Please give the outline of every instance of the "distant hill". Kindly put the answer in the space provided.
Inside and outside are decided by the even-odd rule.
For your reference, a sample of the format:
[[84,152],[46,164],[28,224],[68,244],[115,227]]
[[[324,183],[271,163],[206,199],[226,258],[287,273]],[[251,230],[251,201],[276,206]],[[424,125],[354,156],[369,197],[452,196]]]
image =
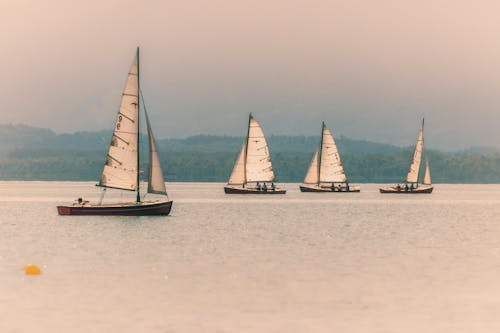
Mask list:
[[0,153],[4,153],[15,150],[22,149],[37,149],[41,148],[62,149],[91,150],[102,149],[103,146],[109,142],[111,135],[111,131],[85,132],[78,132],[70,134],[57,134],[51,130],[22,125],[0,125]]
[[[105,150],[111,138],[111,131],[79,132],[68,134],[56,134],[52,130],[20,125],[0,125],[0,154],[18,150],[53,149],[72,150]],[[169,152],[236,152],[241,148],[243,137],[206,135],[198,135],[182,139],[157,139],[158,148],[162,151]],[[319,141],[319,137],[311,136],[278,136],[270,135],[267,140],[272,152],[300,152],[312,154]],[[403,148],[390,145],[371,142],[363,140],[356,140],[343,137],[336,140],[340,150],[347,154],[388,153],[401,151]],[[143,142],[146,138],[144,135]]]
[[[50,130],[20,125],[0,125],[0,180],[99,180],[111,135],[111,131],[81,132],[69,134],[57,134]],[[181,139],[163,139],[157,140],[163,167],[167,179],[171,181],[226,181],[232,169],[236,155],[242,145],[243,137],[199,135]],[[402,181],[407,172],[412,155],[413,147],[399,147],[362,140],[339,137],[337,143],[347,175],[351,182],[393,182]],[[426,152],[430,160],[433,181],[447,183],[500,183],[500,154],[495,148],[481,147],[474,147],[468,150],[453,153],[430,150]],[[293,136],[271,136],[268,139],[277,180],[285,182],[301,182],[313,152],[319,141],[319,137]],[[146,137],[143,142],[146,149]]]

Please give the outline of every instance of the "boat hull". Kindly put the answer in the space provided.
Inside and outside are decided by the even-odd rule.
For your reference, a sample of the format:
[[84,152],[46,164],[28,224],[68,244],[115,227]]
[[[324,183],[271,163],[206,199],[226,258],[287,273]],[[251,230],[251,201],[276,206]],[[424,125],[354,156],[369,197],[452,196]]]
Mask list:
[[286,190],[280,189],[270,190],[269,188],[267,191],[259,190],[251,188],[247,188],[227,187],[228,186],[224,187],[224,190],[226,194],[286,194]]
[[162,215],[167,215],[170,213],[173,201],[161,201],[163,202],[143,203],[138,204],[134,203],[115,205],[81,205],[61,206],[57,206],[57,208],[59,215],[107,215],[130,216],[139,216]]
[[420,186],[418,187],[407,191],[403,188],[400,188],[399,190],[395,187],[391,187],[381,188],[379,189],[380,193],[387,194],[428,194],[432,193],[433,189],[433,186],[428,186],[422,187],[424,186]]
[[314,186],[300,185],[300,188],[301,192],[311,192],[322,193],[326,192],[329,193],[356,193],[360,192],[360,187],[352,186],[351,185],[348,191],[344,186],[340,192],[337,188],[332,189],[331,187],[322,187]]

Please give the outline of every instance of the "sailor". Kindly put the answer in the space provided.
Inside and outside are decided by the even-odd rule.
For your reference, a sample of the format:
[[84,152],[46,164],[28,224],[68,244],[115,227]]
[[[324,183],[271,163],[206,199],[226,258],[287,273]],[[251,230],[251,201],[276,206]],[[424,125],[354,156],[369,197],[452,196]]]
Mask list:
[[340,183],[338,186],[338,192],[341,192],[342,191],[342,187]]
[[271,185],[271,190],[274,191],[275,191],[275,186],[273,181]]
[[82,197],[80,197],[77,199],[78,203],[78,204],[82,204],[83,200]]
[[414,189],[414,184],[412,183],[411,182],[410,191],[413,191]]
[[264,183],[262,189],[264,192],[267,192],[267,187],[266,183]]
[[333,182],[331,185],[331,190],[334,191],[335,191],[335,186]]
[[349,184],[350,183],[346,182],[346,191],[349,192],[350,190]]
[[261,189],[260,181],[259,183],[258,181],[256,187],[259,192]]
[[399,184],[397,184],[396,189],[398,192],[401,191],[401,185]]
[[409,188],[407,183],[405,183],[405,191],[407,192]]

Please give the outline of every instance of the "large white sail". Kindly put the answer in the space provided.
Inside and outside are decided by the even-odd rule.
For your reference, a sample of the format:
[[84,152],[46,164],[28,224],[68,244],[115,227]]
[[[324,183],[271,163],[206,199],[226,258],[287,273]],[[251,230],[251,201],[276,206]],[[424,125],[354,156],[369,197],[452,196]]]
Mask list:
[[431,185],[431,177],[429,165],[428,160],[426,160],[426,167],[423,182],[423,184],[427,185]]
[[144,109],[147,126],[149,142],[149,148],[150,152],[149,159],[149,172],[148,189],[148,193],[161,194],[167,195],[166,191],[165,182],[163,175],[157,150],[154,137],[146,110]]
[[228,184],[233,185],[241,185],[245,183],[245,157],[246,145],[244,142],[240,151],[236,162],[232,172],[229,179]]
[[423,149],[423,139],[424,125],[422,122],[422,126],[419,131],[417,141],[413,158],[408,174],[406,178],[406,182],[411,183],[417,183],[418,179],[421,162],[422,153]]
[[131,65],[123,92],[116,122],[106,161],[99,184],[101,186],[134,191],[138,189],[138,129],[138,117],[139,119],[138,109],[139,97],[138,56],[136,55]]
[[343,167],[341,161],[340,156],[332,134],[328,128],[323,125],[322,138],[322,143],[320,159],[319,178],[320,182],[346,182],[346,178]]
[[270,154],[264,134],[258,122],[250,114],[248,132],[246,156],[246,182],[269,182],[274,181],[274,174],[271,163]]
[[317,184],[319,181],[318,163],[319,151],[320,147],[318,145],[318,147],[315,151],[310,163],[309,166],[308,170],[304,179],[304,184]]

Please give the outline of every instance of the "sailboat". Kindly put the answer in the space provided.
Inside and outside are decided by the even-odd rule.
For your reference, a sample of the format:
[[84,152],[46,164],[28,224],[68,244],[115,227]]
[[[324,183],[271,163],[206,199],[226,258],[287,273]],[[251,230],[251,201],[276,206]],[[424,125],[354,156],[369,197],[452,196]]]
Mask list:
[[419,185],[419,173],[422,160],[422,155],[424,147],[424,120],[422,120],[422,125],[419,131],[411,165],[404,183],[395,185],[390,187],[381,188],[379,189],[380,193],[398,193],[404,194],[419,193],[432,193],[433,187],[431,184],[429,164],[426,161],[426,169],[423,182]]
[[[113,134],[100,181],[97,186],[104,187],[100,201],[95,204],[81,198],[71,205],[57,206],[58,214],[63,215],[132,215],[136,216],[151,215],[167,215],[171,212],[172,202],[168,197],[158,154],[150,122],[144,106],[144,113],[147,127],[149,146],[149,177],[147,193],[159,195],[159,199],[144,200],[141,196],[140,189],[140,124],[141,101],[144,105],[140,87],[139,54],[139,48],[137,48],[136,54],[129,71],[122,97]],[[103,203],[102,200],[107,188],[136,192],[136,200],[132,202]]]
[[303,192],[353,192],[360,192],[360,186],[350,186],[347,180],[336,144],[331,131],[327,128],[323,121],[322,128],[322,132],[321,141],[313,155],[303,183],[299,189]]
[[270,154],[264,134],[261,127],[254,117],[250,113],[249,118],[247,135],[244,141],[229,179],[228,184],[224,188],[226,194],[285,194],[286,190],[277,188],[274,183],[275,178],[270,157]]

